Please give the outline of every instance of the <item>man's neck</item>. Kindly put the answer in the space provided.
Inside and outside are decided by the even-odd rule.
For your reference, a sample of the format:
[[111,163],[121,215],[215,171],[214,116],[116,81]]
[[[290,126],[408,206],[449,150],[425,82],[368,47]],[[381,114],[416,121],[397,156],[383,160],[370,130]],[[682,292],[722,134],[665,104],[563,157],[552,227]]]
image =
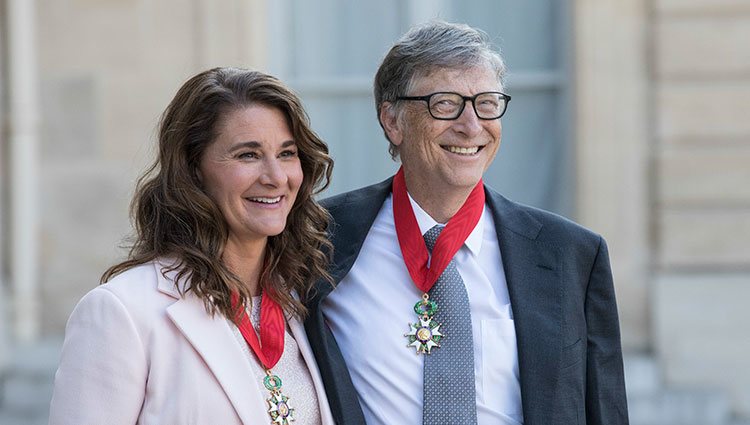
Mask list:
[[454,189],[450,190],[444,188],[439,190],[415,187],[414,190],[409,186],[407,181],[407,190],[414,201],[431,217],[438,223],[446,223],[457,213],[468,197],[471,192],[472,188],[465,190],[458,190]]

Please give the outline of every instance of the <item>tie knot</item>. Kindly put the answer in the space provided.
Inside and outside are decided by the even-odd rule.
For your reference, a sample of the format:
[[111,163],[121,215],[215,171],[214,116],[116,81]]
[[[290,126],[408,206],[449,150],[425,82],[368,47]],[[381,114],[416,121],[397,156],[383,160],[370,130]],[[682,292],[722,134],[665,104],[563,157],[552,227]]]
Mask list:
[[427,248],[431,253],[438,238],[438,237],[444,228],[444,226],[440,225],[436,225],[429,230],[424,234],[424,238]]

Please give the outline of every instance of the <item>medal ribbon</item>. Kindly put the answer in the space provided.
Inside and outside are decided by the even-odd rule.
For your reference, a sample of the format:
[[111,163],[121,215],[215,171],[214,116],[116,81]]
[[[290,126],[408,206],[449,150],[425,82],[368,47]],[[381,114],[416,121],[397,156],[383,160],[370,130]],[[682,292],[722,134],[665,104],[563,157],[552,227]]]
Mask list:
[[260,329],[260,340],[252,325],[245,308],[239,304],[239,296],[234,292],[231,297],[232,305],[236,313],[235,321],[244,339],[266,369],[271,369],[278,361],[283,353],[284,345],[285,325],[283,311],[279,304],[266,294],[264,289],[261,300]]
[[482,180],[479,181],[457,213],[450,219],[438,238],[432,252],[432,259],[428,268],[429,254],[408,197],[403,169],[401,167],[393,179],[393,206],[396,231],[403,258],[410,275],[418,289],[425,293],[429,291],[477,224],[480,218],[484,207],[485,197]]

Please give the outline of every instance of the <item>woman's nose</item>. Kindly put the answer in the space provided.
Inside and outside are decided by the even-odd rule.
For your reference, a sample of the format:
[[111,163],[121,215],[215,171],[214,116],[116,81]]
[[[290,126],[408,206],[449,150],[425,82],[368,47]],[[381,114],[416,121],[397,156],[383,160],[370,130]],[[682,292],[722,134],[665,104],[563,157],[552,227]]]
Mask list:
[[280,186],[284,184],[287,178],[286,174],[283,169],[280,162],[277,158],[271,158],[264,161],[263,170],[260,177],[260,182],[265,185],[274,186]]

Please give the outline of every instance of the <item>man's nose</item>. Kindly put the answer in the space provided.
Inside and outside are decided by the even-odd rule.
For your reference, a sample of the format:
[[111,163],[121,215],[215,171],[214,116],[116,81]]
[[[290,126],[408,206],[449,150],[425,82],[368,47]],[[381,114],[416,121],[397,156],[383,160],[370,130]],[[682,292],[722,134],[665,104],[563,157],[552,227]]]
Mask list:
[[482,126],[481,121],[477,115],[472,101],[466,100],[464,109],[456,120],[458,125],[458,130],[464,133],[468,136],[477,136],[482,130]]

